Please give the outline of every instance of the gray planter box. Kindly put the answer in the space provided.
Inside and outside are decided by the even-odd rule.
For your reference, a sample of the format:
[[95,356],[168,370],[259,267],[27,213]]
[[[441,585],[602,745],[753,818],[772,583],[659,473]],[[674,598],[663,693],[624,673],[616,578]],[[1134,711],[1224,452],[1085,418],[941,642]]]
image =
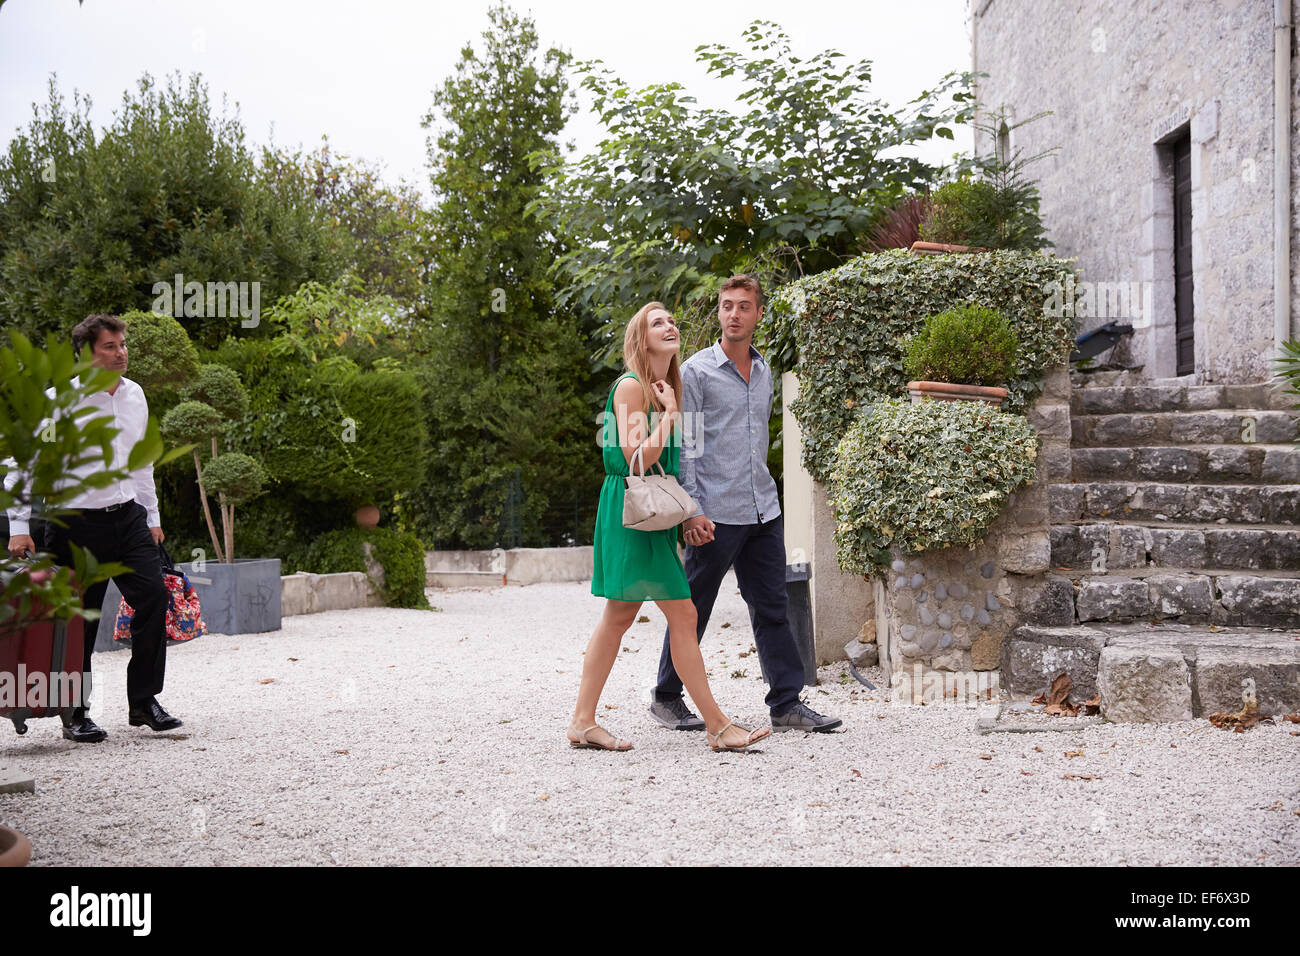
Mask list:
[[207,561],[202,572],[193,571],[191,562],[178,564],[196,590],[201,604],[203,618],[209,632],[226,634],[255,633],[277,630],[281,628],[281,561],[277,558],[262,559],[237,559],[232,565]]
[[[178,563],[177,567],[187,575],[199,598],[204,622],[209,633],[256,633],[277,630],[281,627],[281,597],[280,558],[263,559],[237,559],[232,565],[207,561],[202,572],[194,571],[192,563]],[[110,581],[96,638],[95,650],[102,651],[121,649],[123,645],[111,639],[121,596],[115,584]]]

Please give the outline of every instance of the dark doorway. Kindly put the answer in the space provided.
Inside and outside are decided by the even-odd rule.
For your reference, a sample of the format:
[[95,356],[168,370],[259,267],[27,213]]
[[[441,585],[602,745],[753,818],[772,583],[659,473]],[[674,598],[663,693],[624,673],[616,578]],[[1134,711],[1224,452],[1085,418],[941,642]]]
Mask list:
[[1192,227],[1190,167],[1191,161],[1189,133],[1185,132],[1168,144],[1173,159],[1174,175],[1174,251],[1176,374],[1180,376],[1194,372],[1193,293],[1192,249],[1191,245]]

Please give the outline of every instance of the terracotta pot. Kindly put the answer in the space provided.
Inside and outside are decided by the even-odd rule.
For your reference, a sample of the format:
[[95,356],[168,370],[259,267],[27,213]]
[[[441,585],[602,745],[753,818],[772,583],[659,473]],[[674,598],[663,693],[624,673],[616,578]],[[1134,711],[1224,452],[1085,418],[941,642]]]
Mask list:
[[989,251],[985,248],[961,245],[927,242],[918,240],[912,244],[909,250],[912,254],[928,254],[932,255],[937,254],[969,252],[980,252]]
[[380,511],[375,505],[364,505],[357,509],[355,516],[356,524],[361,527],[366,528],[374,528],[379,524],[380,518]]
[[0,826],[0,868],[11,867],[22,867],[27,865],[31,854],[31,843],[25,835],[11,828]]
[[981,401],[999,408],[1008,393],[1007,388],[927,381],[910,381],[907,386],[913,402],[919,402],[925,399],[948,401],[960,400],[969,401]]

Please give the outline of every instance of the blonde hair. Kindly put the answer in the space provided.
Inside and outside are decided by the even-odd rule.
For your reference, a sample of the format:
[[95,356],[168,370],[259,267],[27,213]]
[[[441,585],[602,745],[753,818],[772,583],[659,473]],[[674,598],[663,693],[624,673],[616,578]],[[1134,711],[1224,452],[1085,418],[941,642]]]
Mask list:
[[[639,309],[628,323],[625,333],[623,353],[624,364],[627,370],[635,373],[640,382],[646,401],[646,406],[662,413],[663,407],[649,388],[654,376],[651,366],[647,342],[648,338],[648,315],[655,310],[669,311],[659,301],[652,301]],[[674,391],[679,409],[681,408],[683,387],[680,369],[680,354],[675,354],[671,359],[665,379]]]

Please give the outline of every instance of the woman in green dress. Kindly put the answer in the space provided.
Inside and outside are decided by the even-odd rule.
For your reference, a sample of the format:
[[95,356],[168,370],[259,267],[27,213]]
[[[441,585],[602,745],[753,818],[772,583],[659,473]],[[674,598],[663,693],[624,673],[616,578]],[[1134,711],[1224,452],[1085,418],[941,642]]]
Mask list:
[[628,371],[616,381],[607,404],[601,447],[606,475],[599,503],[594,540],[593,594],[607,598],[603,613],[586,649],[578,699],[567,736],[572,746],[612,750],[632,750],[631,742],[613,736],[597,725],[595,716],[600,694],[619,651],[623,635],[636,619],[643,601],[654,601],[667,618],[672,662],[705,722],[709,747],[715,750],[739,750],[771,734],[769,727],[752,731],[728,719],[718,707],[710,691],[696,634],[697,618],[685,572],[677,550],[677,527],[661,531],[640,531],[623,527],[624,479],[629,473],[629,462],[639,448],[646,472],[658,462],[668,474],[677,476],[682,434],[678,421],[682,389],[679,352],[680,339],[674,318],[659,302],[652,302],[640,309],[627,325],[623,358]]

